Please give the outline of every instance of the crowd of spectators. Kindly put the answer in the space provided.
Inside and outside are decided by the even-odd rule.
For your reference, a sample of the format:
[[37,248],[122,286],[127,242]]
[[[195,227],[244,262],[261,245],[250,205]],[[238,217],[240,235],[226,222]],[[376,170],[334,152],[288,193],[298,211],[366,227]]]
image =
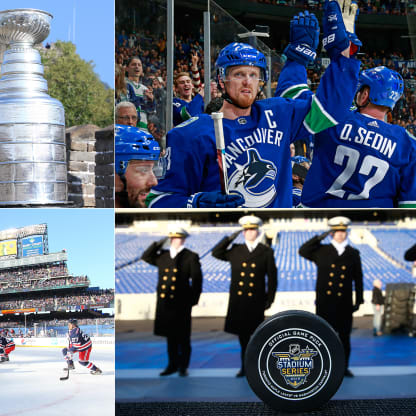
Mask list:
[[[379,53],[365,54],[360,57],[362,64],[361,69],[363,70],[382,65],[387,67],[400,73],[404,80],[405,86],[404,93],[392,112],[388,116],[388,122],[399,125],[405,128],[414,135],[416,135],[416,62],[408,57],[404,57],[400,52],[387,53],[383,51]],[[319,84],[319,81],[325,69],[322,59],[317,59],[314,65],[308,69],[308,82],[311,89],[315,90]]]
[[[136,56],[140,58],[142,69],[140,81],[152,94],[152,106],[145,107],[148,124],[148,131],[163,145],[163,139],[165,135],[166,116],[166,35],[160,27],[153,31],[144,25],[140,25],[141,29],[134,33],[128,33],[126,29],[117,30],[115,42],[116,76],[116,103],[127,100],[133,103],[134,99],[128,97],[125,79],[128,75],[128,64],[130,59]],[[408,129],[412,134],[416,134],[416,74],[415,63],[412,56],[404,56],[399,52],[390,52],[380,51],[369,54],[360,55],[363,69],[380,65],[384,65],[399,72],[405,80],[405,92],[393,111],[389,116],[388,122],[400,125]],[[199,56],[198,65],[200,80],[204,80],[204,60],[203,51],[204,43],[202,26],[190,35],[176,35],[174,42],[174,77],[181,72],[187,72],[191,74],[192,56]],[[373,13],[397,15],[408,14],[416,10],[416,0],[358,0],[360,13]],[[323,7],[324,0],[252,0],[263,3],[292,6],[311,9],[319,9]],[[272,67],[271,82],[273,94],[280,69],[284,61],[280,56],[286,44],[282,41],[274,50],[276,58],[272,59]],[[313,91],[317,86],[325,68],[322,59],[317,59],[316,63],[308,70],[308,82]],[[212,46],[211,51],[212,55],[211,72],[214,76],[215,72],[214,63],[219,47]],[[194,87],[194,96],[198,93],[199,89]]]
[[40,310],[55,310],[67,308],[69,309],[83,306],[86,307],[93,307],[99,305],[105,305],[114,302],[114,290],[110,289],[91,292],[84,292],[80,295],[65,295],[59,296],[59,295],[47,297],[41,296],[33,296],[29,299],[8,300],[0,302],[0,309],[6,310],[15,309],[36,308]]
[[36,279],[40,278],[49,277],[66,276],[68,273],[66,262],[59,262],[61,263],[46,266],[42,265],[36,266],[15,268],[11,269],[4,269],[0,271],[0,284],[7,281],[16,280],[23,280]]
[[[359,6],[360,13],[367,14],[378,14],[397,15],[416,14],[416,0],[358,0],[357,2]],[[304,8],[318,10],[323,10],[324,0],[253,0],[258,3]]]
[[87,276],[68,276],[70,277],[58,278],[46,278],[35,280],[31,280],[30,278],[26,280],[22,280],[3,282],[0,287],[0,293],[15,292],[23,291],[27,292],[32,290],[49,289],[54,289],[58,288],[75,286],[84,285],[89,285],[89,280]]
[[87,276],[68,276],[68,271],[66,262],[60,262],[62,263],[45,266],[44,265],[27,267],[16,269],[5,269],[0,272],[0,293],[27,291],[39,289],[51,289],[66,286],[76,286],[80,284],[89,284],[89,280]]

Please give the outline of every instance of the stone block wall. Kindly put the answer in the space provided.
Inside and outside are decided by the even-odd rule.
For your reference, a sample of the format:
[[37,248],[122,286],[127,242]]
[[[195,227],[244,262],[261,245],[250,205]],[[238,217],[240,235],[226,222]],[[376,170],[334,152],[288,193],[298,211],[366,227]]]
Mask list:
[[67,161],[68,163],[68,200],[73,202],[72,207],[81,207],[114,208],[114,127],[110,126],[106,128],[101,129],[94,125],[85,125],[83,126],[75,126],[66,130]]

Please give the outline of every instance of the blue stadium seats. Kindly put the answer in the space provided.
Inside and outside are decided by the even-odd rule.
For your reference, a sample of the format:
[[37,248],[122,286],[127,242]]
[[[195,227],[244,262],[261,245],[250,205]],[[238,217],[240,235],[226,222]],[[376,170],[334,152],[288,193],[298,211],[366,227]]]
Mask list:
[[[409,265],[402,260],[404,251],[416,242],[416,231],[383,229],[378,228],[370,230],[379,241],[379,246],[383,251],[403,265],[403,267],[398,267],[366,244],[356,245],[361,254],[364,277],[364,290],[372,290],[372,281],[377,278],[381,279],[384,285],[388,283],[407,282],[412,280]],[[116,233],[116,288],[116,292],[121,294],[130,293],[154,293],[157,282],[157,269],[139,259],[145,248],[163,236],[142,232],[140,236],[126,233]],[[315,290],[316,274],[316,268],[313,263],[299,256],[298,247],[319,232],[305,231],[281,231],[278,237],[277,244],[273,246],[278,272],[278,291],[311,291]],[[226,235],[230,235],[236,228],[231,228],[226,231],[205,231],[202,227],[199,232],[193,231],[191,236],[186,240],[186,246],[199,254],[204,278],[203,287],[203,293],[217,293],[228,292],[230,280],[230,267],[228,262],[219,261],[211,256],[210,252],[213,246]],[[241,233],[235,242],[240,243],[243,241]]]

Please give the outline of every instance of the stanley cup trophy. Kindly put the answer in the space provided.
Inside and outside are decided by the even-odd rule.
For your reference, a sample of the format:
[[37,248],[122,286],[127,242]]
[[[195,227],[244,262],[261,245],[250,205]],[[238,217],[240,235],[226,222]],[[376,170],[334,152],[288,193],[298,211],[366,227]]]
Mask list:
[[67,203],[67,173],[65,135],[65,122],[64,109],[61,103],[47,94],[48,89],[47,82],[43,77],[43,69],[39,52],[32,46],[43,41],[49,34],[52,15],[43,11],[32,9],[16,9],[0,11],[0,44],[9,45],[3,56],[0,77],[0,206],[13,205],[26,205],[63,204]]

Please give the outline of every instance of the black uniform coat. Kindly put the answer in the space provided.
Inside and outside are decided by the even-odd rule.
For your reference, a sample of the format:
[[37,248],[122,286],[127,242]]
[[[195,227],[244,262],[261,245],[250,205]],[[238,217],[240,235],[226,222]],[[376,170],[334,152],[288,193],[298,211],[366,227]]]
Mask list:
[[355,305],[363,304],[363,276],[359,251],[347,244],[342,255],[338,255],[336,248],[331,244],[321,244],[321,240],[319,236],[315,236],[300,247],[299,254],[309,260],[313,261],[317,266],[316,299],[316,313],[327,321],[338,332],[351,332],[353,305],[352,292],[354,281],[356,297]]
[[185,336],[190,335],[191,329],[191,314],[192,306],[197,304],[202,290],[202,276],[201,267],[198,254],[184,248],[172,260],[169,250],[161,249],[163,243],[155,242],[150,245],[142,255],[142,259],[148,263],[158,267],[157,301],[154,328],[154,334],[164,336],[176,335]]
[[[227,247],[231,241],[229,237],[225,237],[212,249],[212,255],[218,259],[231,262],[231,278],[229,302],[225,325],[225,331],[234,334],[251,334],[264,319],[264,311],[267,303],[269,307],[274,299],[277,287],[277,270],[274,259],[273,250],[269,247],[263,244],[259,243],[255,249],[251,253],[245,244],[233,244],[229,250]],[[267,287],[265,277],[267,274]]]

